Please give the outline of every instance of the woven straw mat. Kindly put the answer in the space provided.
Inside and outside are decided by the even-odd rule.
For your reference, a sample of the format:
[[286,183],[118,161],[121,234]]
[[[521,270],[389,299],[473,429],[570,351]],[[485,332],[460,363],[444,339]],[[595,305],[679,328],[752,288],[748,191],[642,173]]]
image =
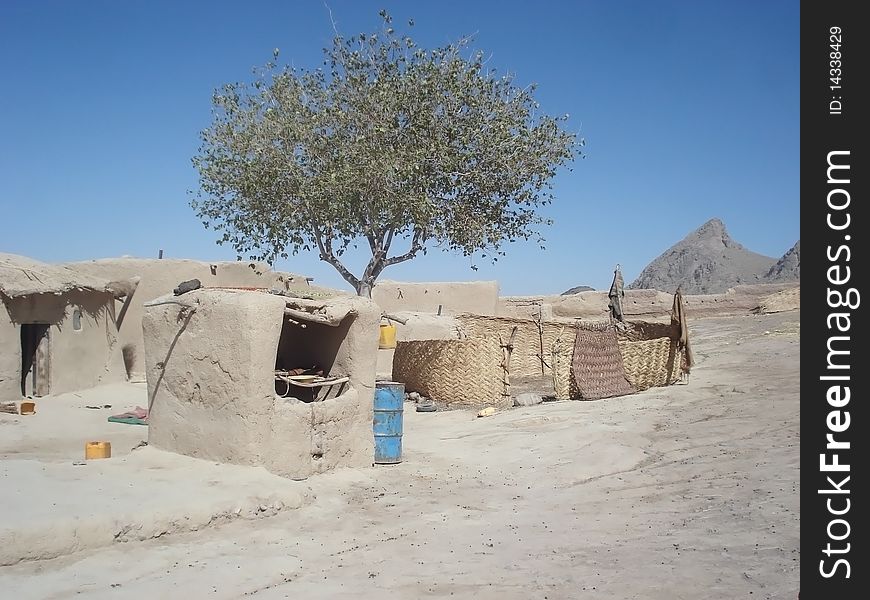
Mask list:
[[590,400],[631,394],[637,391],[627,379],[615,329],[609,327],[601,330],[582,329],[577,332],[572,363],[573,378],[580,398]]

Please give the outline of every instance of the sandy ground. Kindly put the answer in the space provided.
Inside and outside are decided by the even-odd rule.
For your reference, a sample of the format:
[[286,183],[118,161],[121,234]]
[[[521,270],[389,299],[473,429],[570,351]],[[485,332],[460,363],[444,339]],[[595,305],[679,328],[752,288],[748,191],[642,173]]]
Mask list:
[[[140,446],[147,438],[147,426],[107,422],[107,416],[148,404],[144,384],[112,384],[87,391],[37,399],[37,413],[29,416],[0,414],[0,515],[0,565],[11,565],[20,561],[51,558],[123,542],[139,541],[176,533],[194,531],[235,519],[258,519],[301,506],[310,500],[309,485],[276,476],[262,469],[212,463]],[[83,460],[85,440],[110,441],[113,455],[109,460]]]
[[147,426],[122,424],[106,421],[109,416],[119,414],[132,410],[138,406],[147,407],[147,392],[145,384],[116,383],[88,390],[35,399],[36,414],[28,416],[0,414],[0,461],[12,459],[32,459],[44,462],[67,462],[84,459],[86,441],[109,441],[112,446],[112,456],[121,456],[127,454],[142,441],[147,440]]
[[237,521],[192,533],[168,535],[144,542],[129,542],[64,557],[0,568],[0,589],[16,591],[15,598],[244,598],[489,598],[500,599],[614,598],[619,599],[796,598],[799,581],[799,312],[700,320],[692,323],[697,362],[689,384],[594,402],[558,402],[516,409],[480,420],[467,411],[406,414],[404,462],[400,465],[341,471],[305,481],[316,497],[302,508],[264,519]]
[[199,530],[232,520],[261,518],[302,506],[311,500],[307,485],[271,474],[264,469],[211,463],[145,447],[121,458],[89,461],[84,465],[46,463],[30,460],[0,460],[0,504],[4,512],[0,525],[0,565],[11,565],[26,560],[48,559],[125,542],[148,540],[166,535]]

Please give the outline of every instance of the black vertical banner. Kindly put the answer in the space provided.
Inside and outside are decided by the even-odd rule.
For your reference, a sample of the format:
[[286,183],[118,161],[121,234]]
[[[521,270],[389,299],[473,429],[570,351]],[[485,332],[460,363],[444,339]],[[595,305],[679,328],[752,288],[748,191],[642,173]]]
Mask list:
[[868,342],[864,325],[866,272],[869,268],[864,250],[870,212],[858,209],[866,202],[870,168],[867,157],[867,119],[868,105],[865,81],[868,69],[870,21],[859,17],[860,2],[801,2],[801,191],[802,284],[801,408],[801,597],[805,600],[866,598],[870,587],[870,562],[866,547],[870,540],[866,527],[869,482],[866,464],[870,435],[866,378],[870,375],[864,348]]

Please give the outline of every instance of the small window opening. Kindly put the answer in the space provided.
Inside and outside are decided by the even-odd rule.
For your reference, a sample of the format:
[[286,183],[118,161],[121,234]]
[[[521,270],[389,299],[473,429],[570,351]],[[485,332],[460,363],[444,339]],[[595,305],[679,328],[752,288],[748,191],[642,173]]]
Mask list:
[[81,318],[82,320],[82,315],[80,307],[74,307],[73,311],[72,316],[73,329],[76,331],[80,331],[82,329]]

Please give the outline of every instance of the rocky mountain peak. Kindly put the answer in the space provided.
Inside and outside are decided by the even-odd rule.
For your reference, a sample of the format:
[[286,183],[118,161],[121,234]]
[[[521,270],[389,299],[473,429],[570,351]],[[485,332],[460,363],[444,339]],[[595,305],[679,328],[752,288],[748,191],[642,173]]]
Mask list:
[[732,239],[728,233],[724,223],[718,218],[713,218],[708,221],[689,234],[683,241],[687,243],[701,243],[706,246],[715,247],[723,246],[727,248],[743,249],[743,246]]
[[632,289],[651,288],[671,293],[680,285],[684,293],[693,294],[721,293],[736,285],[744,284],[761,283],[777,260],[750,251],[730,237],[722,220],[718,218],[712,218],[693,231],[650,263],[628,287]]
[[729,238],[724,223],[718,218],[714,217],[699,227],[690,235],[694,235],[699,238]]

